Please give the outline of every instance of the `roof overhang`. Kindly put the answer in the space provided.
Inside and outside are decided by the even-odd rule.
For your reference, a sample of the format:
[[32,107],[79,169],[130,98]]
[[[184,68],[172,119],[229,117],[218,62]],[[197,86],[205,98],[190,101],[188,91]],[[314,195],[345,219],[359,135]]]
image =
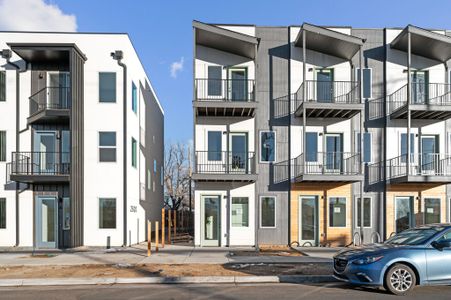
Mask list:
[[78,53],[79,56],[83,58],[83,60],[87,60],[86,56],[85,56],[75,44],[63,43],[52,44],[46,43],[8,43],[8,46],[18,55],[24,60],[30,63],[43,63],[56,62],[54,63],[69,62],[69,57],[70,51],[74,51]]
[[255,59],[256,55],[256,49],[259,42],[258,38],[229,30],[213,25],[207,24],[197,21],[193,21],[193,27],[195,30],[195,40],[196,44],[208,47],[242,56],[252,59]]
[[408,32],[411,36],[411,53],[420,56],[432,59],[443,63],[451,59],[451,37],[437,33],[411,25],[407,25],[401,32],[390,44],[391,48],[406,52],[408,51]]
[[351,60],[354,55],[358,52],[364,41],[360,38],[338,32],[319,26],[311,25],[313,24],[304,23],[301,28],[295,41],[295,46],[299,47],[303,47],[303,34],[306,38],[306,49],[308,49],[337,57],[347,60]]

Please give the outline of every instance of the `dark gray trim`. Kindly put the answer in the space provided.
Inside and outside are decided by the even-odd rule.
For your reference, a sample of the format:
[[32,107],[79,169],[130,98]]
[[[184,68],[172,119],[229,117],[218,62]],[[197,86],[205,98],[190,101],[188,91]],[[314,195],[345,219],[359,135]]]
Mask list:
[[335,175],[330,175],[324,174],[320,175],[314,174],[302,174],[304,175],[300,175],[293,180],[296,182],[336,182],[351,183],[356,182],[363,181],[363,175],[341,175],[339,174]]
[[70,109],[46,109],[44,110],[39,112],[28,117],[27,120],[28,124],[39,124],[43,123],[48,124],[54,122],[59,122],[69,120],[70,116]]
[[78,48],[76,44],[72,43],[7,43],[8,46],[18,55],[24,60],[28,62],[33,62],[33,58],[32,54],[36,51],[42,51],[51,56],[51,52],[61,51],[64,52],[68,52],[74,49],[81,58],[86,62],[87,58],[82,51]]
[[11,174],[10,177],[12,181],[26,183],[34,184],[41,183],[62,183],[69,182],[70,180],[70,175],[17,175]]

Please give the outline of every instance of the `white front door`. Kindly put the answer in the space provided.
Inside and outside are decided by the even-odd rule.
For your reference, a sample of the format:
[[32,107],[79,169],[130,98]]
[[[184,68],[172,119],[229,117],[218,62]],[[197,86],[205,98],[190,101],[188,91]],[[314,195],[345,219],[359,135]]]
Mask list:
[[35,242],[37,248],[57,248],[58,228],[58,205],[56,197],[38,196],[36,197],[35,214],[35,232],[36,244]]
[[202,196],[201,199],[201,246],[220,246],[220,240],[221,232],[220,228],[221,224],[220,220],[221,216],[221,211],[220,207],[221,203],[219,194],[214,196]]

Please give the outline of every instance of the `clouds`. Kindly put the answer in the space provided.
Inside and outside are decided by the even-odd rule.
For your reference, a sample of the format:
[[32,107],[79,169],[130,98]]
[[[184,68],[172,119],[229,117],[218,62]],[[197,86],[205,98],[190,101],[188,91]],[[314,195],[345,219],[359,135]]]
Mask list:
[[183,71],[184,65],[184,57],[181,57],[179,61],[174,61],[176,62],[171,63],[170,70],[170,76],[173,78],[177,78],[178,73]]
[[44,0],[0,0],[0,30],[7,31],[58,31],[73,32],[77,30],[77,24],[75,15],[65,14],[57,5],[48,3]]

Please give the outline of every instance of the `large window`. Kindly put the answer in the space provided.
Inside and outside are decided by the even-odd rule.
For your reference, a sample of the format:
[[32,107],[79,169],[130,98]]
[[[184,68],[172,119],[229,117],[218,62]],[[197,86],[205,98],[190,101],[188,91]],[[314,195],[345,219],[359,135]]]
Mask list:
[[131,161],[132,167],[137,167],[137,142],[133,137],[131,140],[131,156],[132,154]]
[[346,227],[346,198],[344,197],[330,197],[329,200],[329,226],[332,227]]
[[[363,77],[362,83],[363,85],[363,98],[370,99],[368,98],[372,98],[372,69],[370,68],[364,68],[362,69]],[[360,69],[358,68],[356,69],[357,74],[356,79],[357,77],[357,83],[360,79]]]
[[220,131],[209,131],[208,134],[208,160],[213,161],[220,161],[222,156],[222,151],[221,153],[222,147],[222,132]]
[[249,225],[249,203],[248,198],[244,197],[232,197],[232,205],[231,210],[232,218],[231,216],[232,222],[232,227],[248,227]]
[[[372,221],[372,202],[371,198],[367,197],[364,197],[364,208],[363,206],[364,212],[363,211],[364,219],[364,227],[371,227]],[[356,227],[360,227],[361,225],[361,199],[357,197],[357,205],[356,209],[357,221]]]
[[208,66],[208,85],[207,87],[209,96],[221,96],[222,94],[222,67],[220,66]]
[[[402,133],[401,136],[401,154],[401,162],[405,163],[406,162],[407,154],[407,135],[406,133]],[[415,151],[414,152],[415,146],[415,134],[410,133],[410,152],[412,155]]]
[[6,72],[4,71],[0,71],[0,102],[2,102],[6,101]]
[[116,228],[116,199],[114,198],[99,198],[99,228],[104,229],[112,229]]
[[[363,162],[368,163],[372,162],[372,134],[367,132],[366,131],[363,135],[364,139],[363,152]],[[360,146],[361,146],[360,141],[360,133],[356,133],[356,139],[355,143],[356,147],[356,151],[357,153],[361,153]]]
[[99,75],[99,102],[116,102],[116,73],[112,72],[100,72]]
[[263,131],[261,132],[260,133],[260,142],[261,148],[260,146],[261,157],[260,161],[263,162],[274,162],[275,160],[276,138],[275,132],[273,131]]
[[0,198],[0,229],[6,229],[6,198]]
[[276,198],[272,196],[264,196],[260,198],[260,227],[265,228],[272,228],[276,227],[276,208],[275,206],[276,202]]
[[440,223],[441,215],[441,209],[440,205],[441,203],[441,199],[439,198],[425,198],[424,201],[424,223],[427,224]]
[[0,161],[6,161],[6,131],[0,131]]
[[136,113],[137,113],[138,97],[137,93],[137,89],[136,85],[132,82],[132,111]]
[[64,197],[63,200],[63,230],[69,230],[70,228],[70,198],[68,197]]
[[99,161],[102,162],[115,162],[116,160],[116,132],[99,132]]
[[318,143],[318,134],[315,132],[306,132],[306,156],[305,158],[306,162],[315,162],[317,161]]

